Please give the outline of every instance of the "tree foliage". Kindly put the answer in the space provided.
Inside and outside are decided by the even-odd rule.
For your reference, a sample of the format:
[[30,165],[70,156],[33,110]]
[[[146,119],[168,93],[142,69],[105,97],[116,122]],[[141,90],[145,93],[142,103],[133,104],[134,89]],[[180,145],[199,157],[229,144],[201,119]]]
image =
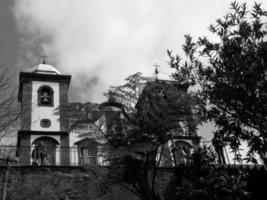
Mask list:
[[[121,109],[125,117],[125,121],[121,122],[123,135],[128,139],[128,142],[124,141],[126,143],[150,143],[156,145],[163,144],[170,139],[171,133],[176,132],[176,134],[194,135],[198,124],[200,123],[199,119],[195,117],[198,113],[193,113],[193,109],[198,105],[199,101],[198,97],[195,94],[188,92],[188,85],[179,83],[175,81],[158,80],[148,81],[140,88],[138,81],[142,78],[135,75],[133,80],[133,76],[130,76],[127,80],[131,79],[123,86],[124,90],[131,91],[130,94],[125,93],[122,97],[120,93],[122,86],[112,87],[113,92],[109,94],[109,100],[104,106],[115,106]],[[136,96],[131,103],[135,106],[131,108],[131,112],[127,112],[124,108],[127,107],[129,100],[124,105],[124,99],[128,96]],[[135,88],[139,87],[139,96],[131,88]],[[185,132],[182,131],[181,122],[184,123]],[[135,86],[131,83],[136,83],[137,85]],[[134,81],[134,78],[138,80]],[[138,101],[134,100],[138,98]]]
[[[129,76],[126,80],[126,84],[116,87],[112,87],[112,92],[109,93],[109,101],[101,106],[113,106],[121,109],[124,116],[120,122],[120,131],[115,129],[110,132],[110,138],[118,144],[129,149],[130,154],[124,155],[114,159],[111,165],[110,180],[117,184],[121,184],[130,190],[143,200],[158,200],[162,198],[156,189],[157,170],[163,150],[158,151],[160,147],[170,141],[174,135],[196,135],[196,128],[200,120],[194,116],[193,109],[198,105],[199,101],[198,96],[188,91],[189,85],[183,82],[160,80],[151,80],[147,78],[142,78],[140,73]],[[128,105],[131,105],[131,109],[127,109]],[[155,159],[159,153],[159,160]]]
[[156,177],[154,172],[156,163],[155,159],[155,155],[152,155],[150,150],[144,153],[139,154],[133,151],[132,153],[127,155],[117,157],[115,160],[114,158],[110,167],[110,170],[106,179],[110,185],[120,185],[128,190],[138,197],[143,200],[161,200],[162,198],[159,193],[155,188],[156,181]]
[[215,165],[215,154],[211,147],[204,146],[203,148],[199,148],[192,156],[192,165],[186,168],[181,168],[176,170],[175,180],[177,188],[175,198],[178,199],[208,199],[214,200],[225,199],[231,200],[240,199],[249,199],[248,184],[248,174],[245,170],[239,169],[226,170],[222,167]]
[[120,86],[110,86],[108,91],[104,94],[108,99],[108,101],[120,103],[124,106],[127,111],[133,111],[135,107],[135,105],[138,101],[140,95],[144,87],[147,82],[153,80],[149,77],[146,77],[141,74],[143,73],[138,72],[134,74],[129,76],[125,79],[126,83]]
[[[247,141],[250,148],[248,155],[248,160],[252,162],[254,153],[259,153],[264,161],[267,148],[267,125],[266,121],[267,115],[266,105],[267,99],[267,81],[266,77],[267,63],[266,23],[267,12],[263,10],[261,4],[255,3],[252,10],[248,10],[246,4],[241,4],[233,2],[229,13],[222,18],[218,19],[215,24],[209,26],[209,30],[215,35],[215,39],[211,40],[206,37],[200,37],[197,42],[193,42],[192,37],[187,34],[184,49],[189,61],[183,65],[179,65],[179,59],[176,59],[171,56],[171,66],[176,68],[179,67],[187,69],[191,72],[194,81],[198,83],[201,87],[200,91],[202,99],[206,102],[206,118],[215,122],[218,129],[215,133],[215,138],[219,138],[225,144],[230,144],[233,150],[237,151],[242,141]],[[180,80],[178,76],[176,79]]]

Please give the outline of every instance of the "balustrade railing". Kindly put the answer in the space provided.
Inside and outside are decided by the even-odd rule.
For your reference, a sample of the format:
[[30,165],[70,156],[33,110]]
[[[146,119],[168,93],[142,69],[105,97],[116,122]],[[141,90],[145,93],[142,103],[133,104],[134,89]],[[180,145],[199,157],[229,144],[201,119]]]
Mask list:
[[[4,159],[8,157],[15,158],[19,161],[17,163],[13,163],[10,165],[25,166],[77,166],[96,165],[107,166],[113,158],[120,156],[120,154],[131,154],[134,152],[128,151],[123,151],[123,152],[109,148],[101,148],[91,149],[87,147],[48,147],[44,146],[38,149],[34,146],[22,146],[18,147],[14,146],[0,146],[0,158]],[[176,149],[167,149],[160,149],[156,151],[154,155],[156,160],[159,161],[160,166],[165,166],[169,167],[174,166],[180,163],[185,164],[189,162],[184,156],[184,158],[178,157],[182,155],[177,154]],[[139,153],[135,151],[135,155],[141,159],[145,155],[139,148]],[[4,161],[0,161],[0,166],[5,165]]]

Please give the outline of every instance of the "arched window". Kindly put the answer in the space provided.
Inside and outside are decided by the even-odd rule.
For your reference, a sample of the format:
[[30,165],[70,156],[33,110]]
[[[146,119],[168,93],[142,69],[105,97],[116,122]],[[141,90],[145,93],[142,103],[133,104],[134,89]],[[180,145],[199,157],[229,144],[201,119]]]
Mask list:
[[54,98],[53,99],[54,94],[53,89],[49,86],[41,86],[38,90],[38,106],[53,106],[53,102]]

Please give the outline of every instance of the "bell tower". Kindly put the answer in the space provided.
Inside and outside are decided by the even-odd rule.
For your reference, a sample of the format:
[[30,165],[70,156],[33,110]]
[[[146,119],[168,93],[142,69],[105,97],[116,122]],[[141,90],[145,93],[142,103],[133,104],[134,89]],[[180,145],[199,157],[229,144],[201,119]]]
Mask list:
[[19,89],[18,100],[21,105],[22,111],[20,121],[20,129],[18,132],[18,137],[17,144],[20,163],[23,165],[29,165],[32,161],[31,155],[34,147],[40,143],[46,148],[47,158],[51,165],[69,165],[69,151],[68,149],[69,145],[68,120],[60,118],[61,112],[60,105],[68,103],[68,90],[71,78],[71,75],[63,75],[54,67],[44,62],[36,66],[26,72],[20,72],[19,83]]

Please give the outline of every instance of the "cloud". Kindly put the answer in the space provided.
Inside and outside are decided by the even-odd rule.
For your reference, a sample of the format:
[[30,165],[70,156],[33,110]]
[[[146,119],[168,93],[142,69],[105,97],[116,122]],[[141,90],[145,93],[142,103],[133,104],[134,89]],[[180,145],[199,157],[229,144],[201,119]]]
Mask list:
[[74,101],[103,101],[102,95],[109,85],[121,84],[125,77],[138,71],[150,76],[153,72],[153,66],[156,62],[161,65],[160,71],[167,74],[167,63],[166,49],[180,50],[184,40],[183,36],[188,32],[197,37],[206,34],[208,25],[227,12],[230,1],[212,0],[197,1],[191,0],[184,1],[172,0],[161,1],[157,0],[84,0],[16,0],[13,9],[20,35],[20,65],[30,66],[38,63],[42,54],[48,55],[50,62],[60,70],[73,76],[71,94]]

